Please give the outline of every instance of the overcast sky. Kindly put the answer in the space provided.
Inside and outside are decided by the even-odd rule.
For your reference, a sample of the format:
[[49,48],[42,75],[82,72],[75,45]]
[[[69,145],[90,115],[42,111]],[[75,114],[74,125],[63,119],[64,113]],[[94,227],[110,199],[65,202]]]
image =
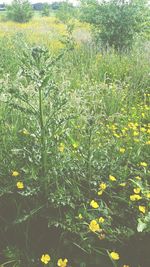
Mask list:
[[[60,2],[65,0],[30,0],[31,3],[44,2],[52,3],[53,2]],[[11,3],[12,0],[0,0],[0,4],[4,3],[7,4]],[[78,0],[70,0],[68,1],[74,4],[77,4],[78,2]]]

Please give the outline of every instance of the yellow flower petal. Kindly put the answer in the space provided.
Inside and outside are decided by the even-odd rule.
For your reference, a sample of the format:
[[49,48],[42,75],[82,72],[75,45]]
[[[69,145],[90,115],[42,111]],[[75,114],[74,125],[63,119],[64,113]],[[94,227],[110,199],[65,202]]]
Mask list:
[[141,191],[141,189],[139,188],[134,188],[133,190],[135,194],[139,194]]
[[118,253],[116,252],[111,252],[110,255],[113,260],[119,260],[120,257]]
[[98,203],[96,201],[92,200],[90,203],[90,205],[91,207],[96,209],[97,208],[99,207]]
[[13,171],[12,174],[12,176],[16,177],[20,175],[18,171]]
[[22,181],[18,181],[16,185],[18,189],[23,189],[24,187],[24,185]]
[[145,214],[146,210],[146,207],[144,206],[139,206],[139,211]]
[[89,229],[93,232],[100,231],[100,227],[96,220],[92,220],[89,225]]
[[136,194],[132,195],[130,195],[130,200],[133,201],[137,201],[142,199],[142,197],[140,195]]
[[43,255],[45,254],[43,254],[41,258],[41,262],[45,263],[43,264],[48,264],[51,259],[50,255],[48,254]]
[[109,175],[109,180],[112,181],[116,181],[117,180],[116,177],[115,177],[111,175]]

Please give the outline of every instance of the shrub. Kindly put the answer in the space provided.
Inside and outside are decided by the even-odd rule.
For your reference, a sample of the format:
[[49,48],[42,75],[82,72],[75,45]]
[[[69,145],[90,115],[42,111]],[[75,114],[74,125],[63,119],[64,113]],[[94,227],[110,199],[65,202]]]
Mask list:
[[110,46],[113,47],[117,50],[121,51],[131,47],[134,39],[135,35],[143,30],[141,26],[147,20],[146,9],[146,1],[130,0],[131,1],[117,0],[103,1],[100,3],[96,0],[83,0],[82,2],[83,6],[82,19],[93,24],[95,27],[95,34],[97,39],[102,41],[101,42],[104,47]]
[[12,4],[7,7],[7,15],[8,19],[21,23],[27,22],[32,18],[33,14],[32,7],[29,1],[27,0],[13,0]]
[[46,3],[43,5],[42,12],[42,16],[49,16],[50,14],[50,7],[48,3]]

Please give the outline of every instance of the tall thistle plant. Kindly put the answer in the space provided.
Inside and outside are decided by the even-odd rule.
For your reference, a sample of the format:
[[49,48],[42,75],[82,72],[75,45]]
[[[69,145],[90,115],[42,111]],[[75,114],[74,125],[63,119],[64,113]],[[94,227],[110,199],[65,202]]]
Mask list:
[[[38,46],[30,48],[26,47],[21,58],[21,67],[16,80],[12,82],[8,80],[7,89],[10,97],[7,97],[6,103],[12,108],[17,110],[19,114],[24,113],[28,122],[32,121],[32,127],[31,131],[35,138],[32,145],[27,143],[29,153],[28,158],[31,157],[27,162],[32,162],[33,165],[37,165],[39,170],[37,176],[42,178],[41,183],[46,185],[50,179],[48,175],[51,171],[52,164],[51,161],[55,162],[55,154],[57,156],[59,140],[54,136],[57,130],[66,119],[65,114],[63,114],[67,102],[68,96],[64,87],[60,88],[58,87],[53,78],[53,74],[55,74],[59,67],[58,63],[61,63],[62,58],[72,47],[69,42],[64,50],[63,50],[56,56],[51,55],[46,48]],[[30,128],[29,122],[27,127]]]

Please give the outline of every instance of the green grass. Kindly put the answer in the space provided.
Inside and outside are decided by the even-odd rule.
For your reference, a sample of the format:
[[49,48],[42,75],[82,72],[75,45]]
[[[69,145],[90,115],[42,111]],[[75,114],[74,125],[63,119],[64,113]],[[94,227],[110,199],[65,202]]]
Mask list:
[[[149,143],[150,123],[149,119],[150,111],[149,105],[150,97],[149,63],[146,44],[141,45],[135,45],[134,49],[126,54],[119,55],[111,49],[108,53],[97,51],[97,47],[84,44],[72,50],[68,49],[61,52],[58,58],[44,48],[33,47],[25,43],[25,38],[15,37],[6,42],[7,39],[1,39],[0,70],[0,171],[0,196],[1,200],[0,209],[1,238],[0,243],[0,265],[5,266],[30,267],[41,266],[41,255],[49,253],[52,261],[46,266],[56,266],[59,258],[68,259],[68,266],[94,267],[107,267],[128,265],[148,267],[150,261],[145,259],[148,255],[150,222],[149,203],[150,192],[149,181]],[[103,231],[92,232],[88,226],[94,219]],[[112,259],[107,254],[115,250],[120,256],[119,262]],[[136,202],[129,198],[137,192],[142,198]],[[92,200],[97,202],[99,208],[93,209],[90,204]],[[139,206],[145,206],[145,213],[140,212]],[[106,183],[106,188],[101,190],[101,183]],[[103,217],[105,222],[99,223],[98,218]],[[115,181],[110,180],[110,175],[116,177]],[[22,183],[22,188],[18,188],[18,182]],[[11,46],[12,42],[14,48],[12,53]],[[69,43],[67,47],[71,48]]]

